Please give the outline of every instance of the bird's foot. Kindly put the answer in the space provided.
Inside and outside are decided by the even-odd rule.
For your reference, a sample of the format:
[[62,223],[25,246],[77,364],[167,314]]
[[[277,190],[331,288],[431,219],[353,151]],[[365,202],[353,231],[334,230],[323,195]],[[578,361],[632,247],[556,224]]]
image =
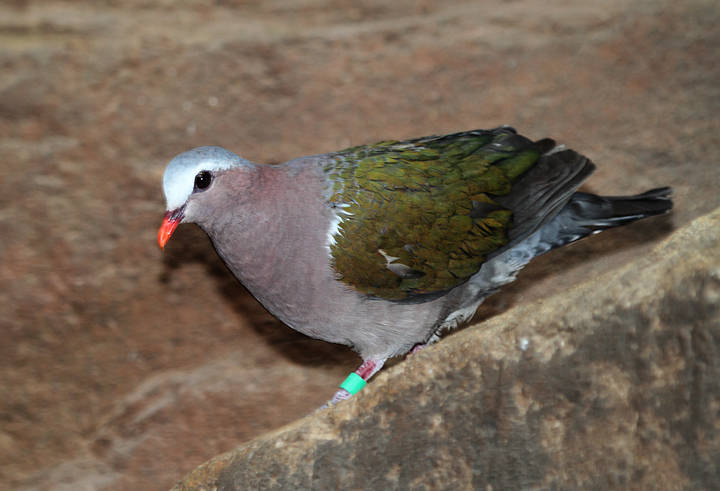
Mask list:
[[329,404],[334,404],[348,399],[353,395],[360,391],[367,383],[370,378],[381,369],[387,358],[370,357],[362,363],[362,365],[346,379],[331,400]]
[[331,398],[330,404],[335,404],[344,400],[345,400],[349,399],[352,395],[351,393],[346,390],[341,388],[335,394],[332,399]]
[[415,354],[421,351],[428,346],[429,346],[430,343],[421,343],[423,344],[418,344],[414,346],[408,354],[408,356],[411,355]]
[[417,344],[406,354],[409,356],[417,353],[421,351],[431,345],[440,340],[439,332],[434,333],[428,341],[424,343]]

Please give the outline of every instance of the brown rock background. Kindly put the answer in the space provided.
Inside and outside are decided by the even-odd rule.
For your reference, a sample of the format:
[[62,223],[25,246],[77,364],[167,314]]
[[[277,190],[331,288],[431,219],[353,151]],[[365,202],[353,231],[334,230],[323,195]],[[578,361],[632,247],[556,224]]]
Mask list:
[[198,145],[221,145],[257,162],[274,162],[373,141],[512,124],[530,137],[552,136],[590,156],[600,168],[586,188],[597,193],[624,194],[670,183],[676,190],[676,211],[670,216],[611,231],[535,261],[516,282],[482,308],[477,320],[544,297],[644,255],[673,229],[720,206],[720,66],[717,62],[720,10],[716,1],[692,0],[680,3],[662,0],[415,2],[168,0],[43,1],[11,0],[0,4],[0,489],[52,490],[69,489],[165,490],[198,464],[245,441],[303,416],[325,401],[359,360],[349,350],[304,338],[276,322],[231,277],[197,228],[182,227],[162,254],[154,239],[164,209],[160,181],[165,164],[176,154]]

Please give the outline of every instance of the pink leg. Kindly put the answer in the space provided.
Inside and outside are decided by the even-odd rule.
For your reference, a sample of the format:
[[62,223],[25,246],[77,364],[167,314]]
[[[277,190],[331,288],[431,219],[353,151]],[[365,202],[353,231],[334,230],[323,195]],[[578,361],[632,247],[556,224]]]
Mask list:
[[417,344],[412,348],[408,354],[408,356],[411,355],[415,354],[438,341],[440,338],[438,333],[435,333],[427,342],[419,344]]
[[[381,358],[371,357],[364,361],[360,367],[354,372],[366,382],[376,373],[382,368],[386,360]],[[351,397],[351,395],[346,389],[339,389],[333,397],[330,403],[334,404]]]
[[422,343],[424,344],[419,344],[415,345],[412,349],[408,354],[408,356],[411,355],[415,354],[419,352],[428,346],[429,346],[430,343]]

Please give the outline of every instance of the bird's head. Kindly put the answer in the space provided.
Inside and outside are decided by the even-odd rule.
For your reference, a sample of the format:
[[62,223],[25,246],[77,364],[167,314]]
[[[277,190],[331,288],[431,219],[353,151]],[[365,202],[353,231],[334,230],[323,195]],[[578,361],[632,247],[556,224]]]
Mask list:
[[163,181],[163,188],[167,204],[166,213],[158,234],[159,245],[163,250],[178,224],[185,222],[197,222],[199,203],[202,196],[215,191],[216,181],[225,171],[237,168],[250,167],[254,165],[250,162],[223,148],[209,146],[196,148],[175,157],[168,165],[165,171]]

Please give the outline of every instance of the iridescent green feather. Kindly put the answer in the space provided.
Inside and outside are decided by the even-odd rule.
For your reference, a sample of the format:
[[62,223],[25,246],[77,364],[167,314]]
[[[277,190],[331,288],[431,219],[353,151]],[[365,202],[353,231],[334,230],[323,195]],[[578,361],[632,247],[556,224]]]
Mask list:
[[[512,212],[499,206],[492,196],[510,193],[513,184],[538,161],[539,151],[529,142],[504,129],[423,138],[403,142],[391,141],[351,148],[331,155],[325,170],[334,182],[330,203],[341,207],[339,230],[331,247],[334,268],[340,280],[365,294],[386,299],[402,299],[417,294],[448,290],[465,282],[479,270],[487,255],[508,243],[507,232],[512,224]],[[417,273],[404,277],[392,271],[388,264],[406,265]],[[473,201],[490,204],[484,216],[472,217]],[[507,142],[524,143],[520,148],[510,146]]]

